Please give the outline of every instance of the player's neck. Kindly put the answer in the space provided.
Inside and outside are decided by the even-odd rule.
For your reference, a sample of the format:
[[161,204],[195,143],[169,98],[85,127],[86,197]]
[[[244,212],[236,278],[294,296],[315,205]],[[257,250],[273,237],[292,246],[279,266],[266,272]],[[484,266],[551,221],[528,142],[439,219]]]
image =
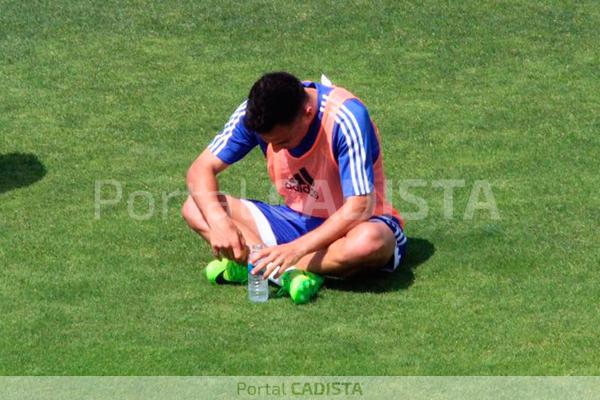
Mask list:
[[311,121],[316,116],[318,109],[317,111],[318,105],[318,93],[316,89],[312,88],[305,88],[308,98],[308,103],[312,113],[311,116]]
[[300,145],[310,130],[310,128],[314,121],[318,111],[318,97],[317,90],[310,88],[306,88],[306,93],[308,97],[306,104],[304,106],[302,113],[302,121],[298,127],[294,136],[294,141],[290,143],[288,148],[293,149]]
[[318,112],[318,93],[316,89],[312,88],[305,88],[308,98],[308,116],[307,121],[309,121],[307,125],[302,136],[302,140],[308,133],[311,126]]

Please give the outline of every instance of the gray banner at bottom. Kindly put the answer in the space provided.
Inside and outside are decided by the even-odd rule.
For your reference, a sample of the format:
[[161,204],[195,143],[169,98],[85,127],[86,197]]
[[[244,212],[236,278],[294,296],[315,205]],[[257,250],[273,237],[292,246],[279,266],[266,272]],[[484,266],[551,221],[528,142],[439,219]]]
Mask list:
[[404,399],[408,400],[433,399],[479,400],[488,399],[520,399],[535,400],[572,399],[600,399],[600,377],[375,377],[353,376],[303,376],[257,377],[249,376],[207,377],[0,377],[0,400],[30,399],[43,400],[66,400],[70,399],[87,400],[100,400],[209,399],[384,399]]

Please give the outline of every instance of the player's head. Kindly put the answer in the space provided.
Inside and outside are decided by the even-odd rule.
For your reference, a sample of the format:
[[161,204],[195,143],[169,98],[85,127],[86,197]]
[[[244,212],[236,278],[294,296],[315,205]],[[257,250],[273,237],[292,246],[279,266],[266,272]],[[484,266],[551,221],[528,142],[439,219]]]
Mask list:
[[286,72],[274,72],[263,75],[252,87],[249,94],[244,121],[247,128],[260,134],[265,141],[272,144],[275,149],[288,147],[297,142],[297,138],[302,136],[306,131],[306,107],[308,96],[302,83],[294,76]]

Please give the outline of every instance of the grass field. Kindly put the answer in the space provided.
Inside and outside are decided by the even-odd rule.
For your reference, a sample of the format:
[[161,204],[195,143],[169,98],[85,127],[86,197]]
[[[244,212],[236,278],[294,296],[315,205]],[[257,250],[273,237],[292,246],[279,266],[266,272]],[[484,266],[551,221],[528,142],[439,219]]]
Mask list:
[[[596,2],[554,1],[403,2],[387,1],[232,2],[0,1],[0,375],[222,375],[237,374],[322,375],[523,375],[600,374],[600,240],[599,158],[600,154],[600,10]],[[427,217],[407,221],[407,232],[412,242],[405,271],[350,284],[330,283],[315,302],[301,308],[282,298],[257,307],[247,302],[245,287],[211,287],[201,274],[201,266],[211,259],[209,249],[187,228],[179,213],[188,165],[202,151],[263,72],[283,69],[315,81],[322,72],[363,99],[382,132],[387,174],[394,182],[420,178],[426,185],[410,189],[428,203]],[[261,153],[256,151],[224,173],[221,188],[231,193],[265,200],[270,187]],[[501,219],[482,209],[471,219],[462,218],[475,180],[490,182]],[[116,180],[122,185],[122,201],[101,207],[99,220],[95,218],[95,184],[103,180]],[[454,218],[443,216],[443,191],[432,183],[442,179],[464,180],[465,186],[454,190]],[[137,216],[148,210],[148,198],[136,197],[135,191],[148,191],[157,211],[145,221],[129,217],[128,198]],[[419,208],[396,194],[394,204],[407,214]],[[162,214],[162,195],[179,192]],[[114,186],[104,185],[101,196],[114,197]]]

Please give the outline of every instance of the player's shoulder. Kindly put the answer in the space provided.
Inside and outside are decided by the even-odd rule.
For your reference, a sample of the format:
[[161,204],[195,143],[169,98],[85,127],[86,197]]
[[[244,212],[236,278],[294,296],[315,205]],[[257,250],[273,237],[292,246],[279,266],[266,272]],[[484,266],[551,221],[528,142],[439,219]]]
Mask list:
[[[358,120],[368,119],[369,115],[369,111],[363,102],[358,98],[350,92],[347,93],[349,97],[344,100],[341,106],[338,111],[338,113],[342,114],[341,116],[345,115],[353,117]],[[323,97],[323,101],[322,108],[324,109],[329,101],[334,101],[335,96],[331,94],[335,88],[335,87],[322,86]]]
[[243,120],[244,115],[245,117],[248,100],[246,99],[242,101],[231,115],[229,119],[230,122],[234,120],[237,121]]
[[361,100],[355,97],[352,97],[345,100],[341,107],[340,106],[335,117],[335,123],[333,128],[332,147],[334,155],[338,155],[344,153],[345,149],[358,148],[363,146],[367,143],[371,142],[372,135],[375,129],[367,108]]
[[237,133],[242,133],[248,135],[252,135],[255,133],[246,128],[245,122],[245,118],[248,100],[246,99],[241,102],[235,110],[230,116],[228,120],[223,129],[225,131],[234,131]]
[[348,113],[352,114],[356,118],[362,120],[366,119],[367,121],[369,118],[369,112],[366,106],[360,99],[354,97],[344,101],[344,106]]
[[371,124],[369,112],[367,108],[362,101],[354,97],[345,100],[341,106],[337,111],[336,116],[336,128],[338,128],[342,125],[353,125],[353,127],[363,127]]

